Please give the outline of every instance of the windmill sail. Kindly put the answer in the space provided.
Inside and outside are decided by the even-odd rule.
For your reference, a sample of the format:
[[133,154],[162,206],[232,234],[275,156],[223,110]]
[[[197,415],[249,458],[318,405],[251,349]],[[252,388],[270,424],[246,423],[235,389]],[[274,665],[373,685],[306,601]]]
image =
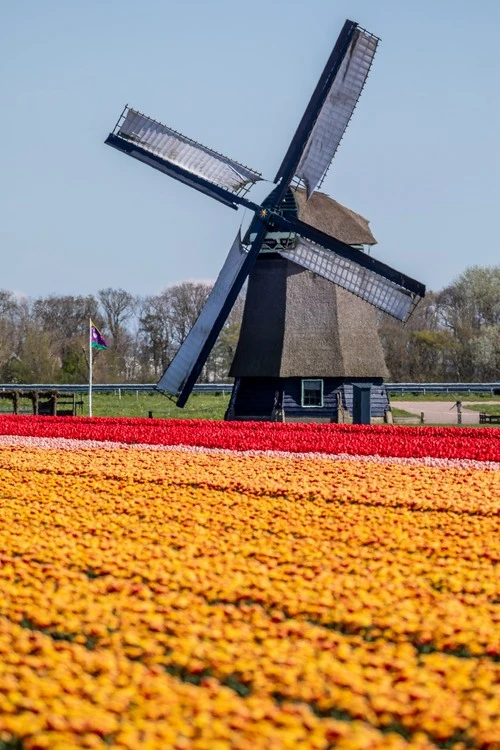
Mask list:
[[158,383],[156,388],[178,397],[177,405],[183,407],[225,322],[258,254],[266,228],[262,224],[250,249],[246,250],[242,244],[239,231],[212,290],[196,322]]
[[347,21],[339,37],[297,130],[275,179],[277,181],[281,178],[289,182],[294,176],[303,181],[309,197],[322,182],[334,156],[349,122],[363,88],[374,58],[379,39],[359,27],[355,23]]
[[[401,276],[395,272],[390,276],[400,276],[400,281],[386,277],[392,269],[368,256],[360,250],[349,246],[349,257],[321,246],[298,235],[293,247],[279,250],[280,255],[355,294],[379,309],[402,321],[406,321],[422,296],[414,289],[410,289]],[[370,268],[365,265],[365,260],[370,260]]]
[[206,193],[231,206],[233,195],[238,195],[247,191],[249,186],[262,178],[260,174],[192,140],[172,129],[126,106],[113,133],[108,136],[106,143],[189,185]]
[[376,51],[378,40],[366,32],[357,29],[352,42],[342,62],[306,144],[295,175],[303,180],[309,197],[321,183],[335,154],[350,120],[365,83]]
[[280,255],[327,279],[362,298],[379,309],[403,321],[407,320],[418,302],[425,294],[425,286],[417,281],[373,258],[358,248],[336,239],[332,236],[298,219],[285,217],[273,212],[269,220],[277,228],[290,233],[290,240],[287,245],[276,248]]
[[324,178],[349,122],[369,73],[379,40],[348,19],[344,25],[275,178],[276,188],[261,206],[245,197],[249,187],[262,178],[259,173],[208,148],[127,106],[113,131],[106,140],[107,144],[200,191],[233,208],[242,206],[255,212],[243,246],[239,232],[218,278],[197,321],[157,385],[158,389],[177,396],[177,405],[183,407],[195,383],[266,238],[265,250],[279,253],[284,257],[362,298],[376,307],[403,321],[407,319],[425,290],[424,286],[346,243],[337,241],[328,227],[328,233],[315,228],[313,220],[301,221],[287,197],[293,179],[304,183],[308,200]]

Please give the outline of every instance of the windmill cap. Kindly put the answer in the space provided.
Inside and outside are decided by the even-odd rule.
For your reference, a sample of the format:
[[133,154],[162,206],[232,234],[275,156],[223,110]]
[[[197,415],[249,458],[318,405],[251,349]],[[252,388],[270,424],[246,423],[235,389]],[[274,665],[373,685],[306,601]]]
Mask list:
[[294,187],[293,191],[297,205],[299,218],[303,221],[345,243],[352,245],[374,245],[378,243],[369,228],[369,221],[364,217],[339,203],[324,193],[315,191],[307,202],[306,190]]

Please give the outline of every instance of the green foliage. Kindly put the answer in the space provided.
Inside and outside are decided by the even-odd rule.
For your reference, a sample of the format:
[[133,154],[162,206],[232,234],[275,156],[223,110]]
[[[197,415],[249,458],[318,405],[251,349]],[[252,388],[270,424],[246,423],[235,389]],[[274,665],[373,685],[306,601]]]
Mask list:
[[85,382],[88,377],[88,362],[82,347],[70,346],[66,352],[62,361],[62,365],[59,377],[59,382],[69,384]]
[[500,415],[500,399],[499,402],[495,404],[468,404],[466,408],[476,411],[482,412],[487,414],[496,415]]
[[5,383],[22,384],[30,382],[32,375],[32,371],[30,365],[17,356],[12,356],[4,363],[1,371],[2,375],[2,381]]
[[418,420],[418,416],[414,414],[403,409],[402,409],[395,407],[391,407],[392,414],[394,418],[412,418],[416,420]]
[[445,330],[439,330],[435,331],[431,330],[420,330],[418,331],[412,332],[410,338],[415,344],[423,349],[433,349],[456,348],[457,344],[450,332]]

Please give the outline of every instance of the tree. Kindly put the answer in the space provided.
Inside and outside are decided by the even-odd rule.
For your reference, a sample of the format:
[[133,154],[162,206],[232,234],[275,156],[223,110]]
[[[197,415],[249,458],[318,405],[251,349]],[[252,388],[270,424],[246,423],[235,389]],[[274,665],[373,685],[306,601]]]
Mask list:
[[146,297],[141,303],[139,309],[139,328],[140,342],[139,346],[140,368],[144,381],[159,379],[173,356],[174,352],[173,347],[172,316],[171,294],[170,290],[166,289],[158,295]]
[[451,379],[450,365],[452,366],[457,345],[451,333],[445,330],[422,330],[410,332],[408,349],[411,372],[410,380],[418,382],[447,381]]
[[194,282],[183,282],[174,285],[162,291],[159,295],[147,297],[139,307],[139,331],[142,344],[140,348],[143,372],[149,372],[153,379],[159,378],[173,358],[199,316],[211,289],[210,284]]
[[134,341],[126,325],[129,320],[135,316],[138,301],[136,297],[122,289],[105,288],[98,291],[97,296],[101,306],[105,323],[105,329],[110,332],[110,347],[107,353],[108,372],[111,379],[117,381],[127,380],[135,369],[135,365],[133,353],[134,349]]
[[475,365],[475,379],[479,382],[492,382],[500,380],[500,324],[483,326],[479,334],[474,338],[471,345],[471,350]]
[[[4,368],[11,360],[12,358],[16,359],[19,353],[20,339],[23,318],[27,315],[26,304],[24,300],[22,301],[17,300],[11,292],[4,290],[0,290],[0,367]],[[12,382],[4,375],[5,382]]]
[[89,364],[86,347],[79,343],[66,347],[64,355],[61,364],[60,377],[59,375],[60,382],[71,384],[72,383],[85,383],[89,375]]
[[[166,289],[158,295],[145,298],[141,303],[139,311],[140,352],[141,370],[147,379],[159,379],[169,364],[196,321],[212,288],[208,283],[184,282]],[[227,378],[239,334],[243,305],[243,298],[238,298],[204,366],[200,377],[202,381],[215,381]]]
[[411,317],[405,325],[384,314],[379,317],[379,332],[390,377],[395,382],[413,382],[446,379],[445,375],[448,365],[447,349],[454,344],[452,338],[441,329],[436,301],[437,295],[431,291],[419,303]]
[[212,288],[211,284],[200,282],[183,282],[169,287],[170,297],[170,318],[173,340],[177,348],[180,346],[187,336],[200,314]]
[[15,375],[18,383],[20,377],[24,383],[56,383],[61,364],[56,347],[49,332],[40,330],[36,323],[32,322],[29,326],[18,356],[11,359],[10,366]]
[[[486,371],[495,373],[495,352],[496,330],[500,323],[500,267],[482,267],[474,266],[467,269],[450,285],[439,294],[437,302],[442,326],[452,334],[457,344],[455,351],[455,376],[457,380],[468,381],[475,381]],[[490,356],[490,362],[485,361],[486,356]],[[485,334],[485,328],[490,331]]]
[[121,337],[126,328],[125,323],[133,317],[136,311],[137,303],[137,298],[128,292],[122,289],[105,288],[98,291],[97,296],[103,311],[104,322],[111,335],[114,346],[119,346]]
[[88,376],[88,364],[86,358],[86,351],[88,347],[89,325],[90,318],[96,319],[98,306],[96,298],[91,295],[83,296],[63,295],[59,296],[52,295],[38,298],[31,304],[30,317],[31,323],[50,339],[50,348],[59,364],[55,369],[51,382],[85,382]]

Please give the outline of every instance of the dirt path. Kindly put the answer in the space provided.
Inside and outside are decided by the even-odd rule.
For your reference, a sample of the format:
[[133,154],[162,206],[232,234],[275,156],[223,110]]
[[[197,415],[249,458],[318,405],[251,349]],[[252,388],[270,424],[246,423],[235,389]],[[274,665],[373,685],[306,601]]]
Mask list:
[[[391,399],[391,406],[395,408],[402,409],[419,417],[423,412],[424,416],[424,423],[431,424],[457,424],[457,410],[454,401],[447,402],[443,401],[401,401]],[[468,409],[463,404],[462,409],[462,424],[479,424],[479,412]]]

